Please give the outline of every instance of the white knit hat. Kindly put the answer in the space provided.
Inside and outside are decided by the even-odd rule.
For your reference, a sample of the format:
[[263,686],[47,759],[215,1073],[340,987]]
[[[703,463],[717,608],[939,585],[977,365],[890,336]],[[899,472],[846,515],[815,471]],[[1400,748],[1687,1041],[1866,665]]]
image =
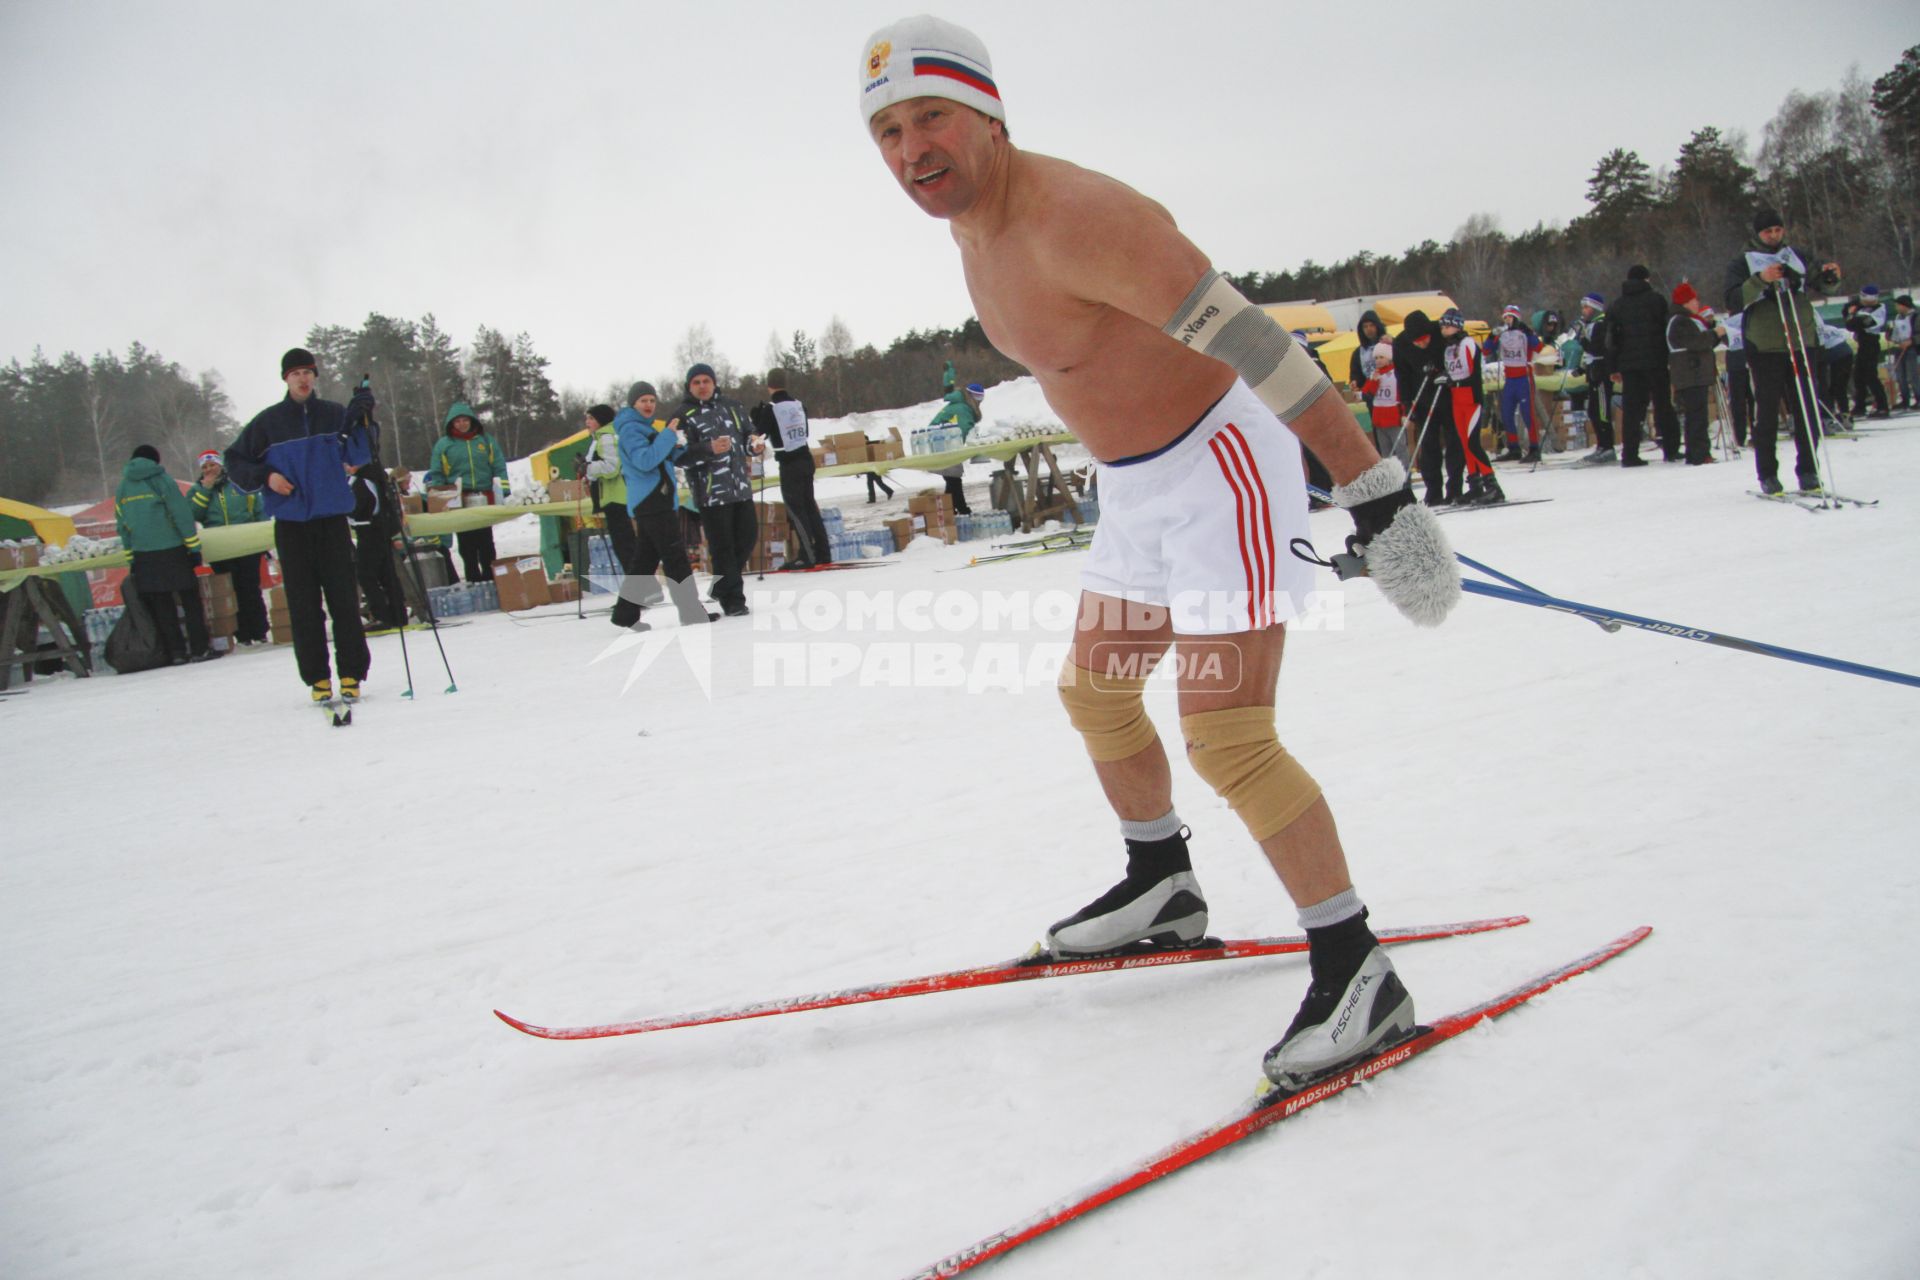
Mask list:
[[960,27],[927,14],[900,20],[875,32],[865,43],[861,68],[861,108],[866,121],[888,105],[920,97],[938,97],[958,102],[1004,122],[1005,114],[988,52],[978,37]]

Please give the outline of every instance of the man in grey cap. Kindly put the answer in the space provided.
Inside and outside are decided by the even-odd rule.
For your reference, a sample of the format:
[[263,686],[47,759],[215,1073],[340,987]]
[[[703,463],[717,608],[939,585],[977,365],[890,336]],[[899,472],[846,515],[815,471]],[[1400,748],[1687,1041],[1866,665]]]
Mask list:
[[1170,764],[1141,699],[1148,672],[1171,648],[1183,667],[1179,696],[1187,759],[1246,825],[1296,904],[1310,941],[1311,986],[1304,1003],[1262,1066],[1274,1083],[1293,1088],[1372,1052],[1413,1027],[1413,1003],[1371,930],[1320,787],[1278,742],[1275,695],[1287,620],[1301,612],[1313,572],[1287,549],[1307,532],[1301,446],[1327,466],[1358,531],[1351,543],[1385,596],[1417,623],[1438,624],[1460,596],[1458,572],[1438,521],[1412,498],[1403,463],[1381,459],[1307,351],[1235,289],[1179,231],[1165,208],[1111,178],[1013,146],[991,60],[978,36],[925,15],[888,25],[866,41],[858,93],[870,137],[899,186],[922,211],[949,222],[980,322],[997,349],[1031,369],[1053,409],[1101,463],[1102,522],[1084,561],[1080,619],[1059,692],[1121,827],[1129,862],[1121,883],[1047,932],[1047,948],[1061,956],[1191,944],[1205,934],[1207,914],[1172,799]]

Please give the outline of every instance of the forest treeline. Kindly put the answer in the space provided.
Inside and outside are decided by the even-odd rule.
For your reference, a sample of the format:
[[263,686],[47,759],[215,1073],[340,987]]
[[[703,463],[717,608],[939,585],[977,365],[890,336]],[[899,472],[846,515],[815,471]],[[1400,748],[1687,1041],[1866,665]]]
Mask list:
[[[1231,277],[1256,302],[1327,299],[1435,288],[1452,295],[1471,317],[1492,317],[1507,303],[1570,310],[1586,291],[1614,297],[1630,265],[1644,263],[1664,287],[1688,278],[1715,303],[1727,263],[1737,256],[1757,207],[1768,204],[1785,213],[1793,242],[1841,264],[1850,285],[1912,286],[1920,205],[1920,44],[1871,82],[1855,71],[1833,92],[1789,94],[1754,147],[1740,134],[1698,127],[1669,164],[1654,165],[1623,147],[1600,157],[1588,182],[1586,209],[1568,223],[1508,232],[1493,213],[1474,213],[1444,243],[1431,238],[1398,254],[1358,253],[1342,261]],[[589,404],[619,401],[630,381],[647,376],[671,406],[686,368],[696,360],[714,364],[723,388],[749,403],[762,399],[765,370],[784,366],[795,391],[816,418],[895,408],[936,397],[943,363],[952,359],[965,379],[991,385],[1026,371],[993,349],[976,318],[949,329],[912,330],[883,346],[859,345],[837,316],[815,334],[772,335],[756,369],[741,368],[719,351],[705,322],[690,322],[666,369],[617,371],[598,389],[556,389],[531,335],[483,326],[462,346],[429,314],[415,320],[374,313],[357,326],[314,325],[305,341],[320,359],[322,395],[343,400],[360,373],[371,375],[388,432],[387,459],[420,468],[453,401],[473,403],[512,457],[573,433]],[[178,475],[189,475],[191,455],[229,441],[240,425],[217,371],[192,372],[137,343],[124,353],[15,359],[0,372],[0,496],[46,504],[96,500],[110,493],[133,444],[155,443]]]

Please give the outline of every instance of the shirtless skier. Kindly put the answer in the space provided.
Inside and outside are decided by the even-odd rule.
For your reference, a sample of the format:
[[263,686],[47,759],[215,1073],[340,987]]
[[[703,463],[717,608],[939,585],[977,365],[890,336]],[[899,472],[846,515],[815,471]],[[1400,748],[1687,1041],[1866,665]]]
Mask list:
[[1307,530],[1301,444],[1332,471],[1336,503],[1351,513],[1370,577],[1403,614],[1422,626],[1440,623],[1460,595],[1458,571],[1437,520],[1413,499],[1401,461],[1381,458],[1305,350],[1215,271],[1162,207],[1112,178],[1013,146],[987,48],[972,32],[926,15],[881,28],[863,46],[859,98],[872,141],[900,186],[926,214],[949,221],[978,318],[997,349],[1031,369],[1052,407],[1099,461],[1103,518],[1086,560],[1078,625],[1059,693],[1121,825],[1129,860],[1121,883],[1047,931],[1047,947],[1062,955],[1188,944],[1206,935],[1207,911],[1172,802],[1170,764],[1141,698],[1152,663],[1174,649],[1184,746],[1193,768],[1243,820],[1292,897],[1310,941],[1311,988],[1290,1026],[1262,1060],[1268,1078],[1292,1089],[1363,1055],[1413,1027],[1413,1001],[1374,937],[1320,787],[1278,742],[1274,701],[1287,621],[1300,611],[1314,571],[1288,550]]

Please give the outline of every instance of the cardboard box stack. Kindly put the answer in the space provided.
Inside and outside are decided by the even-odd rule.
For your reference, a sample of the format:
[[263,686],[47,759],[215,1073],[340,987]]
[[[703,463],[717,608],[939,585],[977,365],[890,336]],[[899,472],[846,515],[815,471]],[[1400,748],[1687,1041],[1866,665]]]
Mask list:
[[202,607],[207,618],[210,636],[232,638],[237,634],[237,600],[231,576],[224,573],[201,575],[197,578]]
[[427,513],[436,513],[458,509],[462,501],[462,491],[457,488],[429,488],[425,495]]
[[752,572],[761,572],[775,568],[784,563],[792,538],[787,509],[784,503],[762,503],[759,512],[759,539],[746,567]]
[[0,570],[11,569],[23,569],[37,567],[39,563],[40,545],[34,538],[15,542],[0,544]]
[[547,485],[547,500],[552,503],[576,503],[585,501],[590,498],[587,481],[576,479],[555,479]]
[[578,580],[570,574],[566,574],[548,583],[549,603],[574,603],[580,598],[580,585]]
[[863,432],[844,432],[824,437],[812,450],[816,466],[831,466],[864,463],[875,459],[870,450],[870,443]]
[[552,598],[543,560],[538,556],[496,559],[493,567],[494,584],[497,589],[500,609],[511,612],[518,612],[550,603]]
[[926,491],[909,497],[906,517],[886,522],[894,535],[896,550],[904,549],[912,538],[923,534],[937,538],[950,545],[959,540],[952,498],[943,491]]
[[426,499],[423,494],[409,493],[400,496],[400,505],[403,512],[410,514],[424,514],[426,510]]
[[270,638],[275,645],[292,644],[292,626],[284,586],[274,586],[267,592]]

